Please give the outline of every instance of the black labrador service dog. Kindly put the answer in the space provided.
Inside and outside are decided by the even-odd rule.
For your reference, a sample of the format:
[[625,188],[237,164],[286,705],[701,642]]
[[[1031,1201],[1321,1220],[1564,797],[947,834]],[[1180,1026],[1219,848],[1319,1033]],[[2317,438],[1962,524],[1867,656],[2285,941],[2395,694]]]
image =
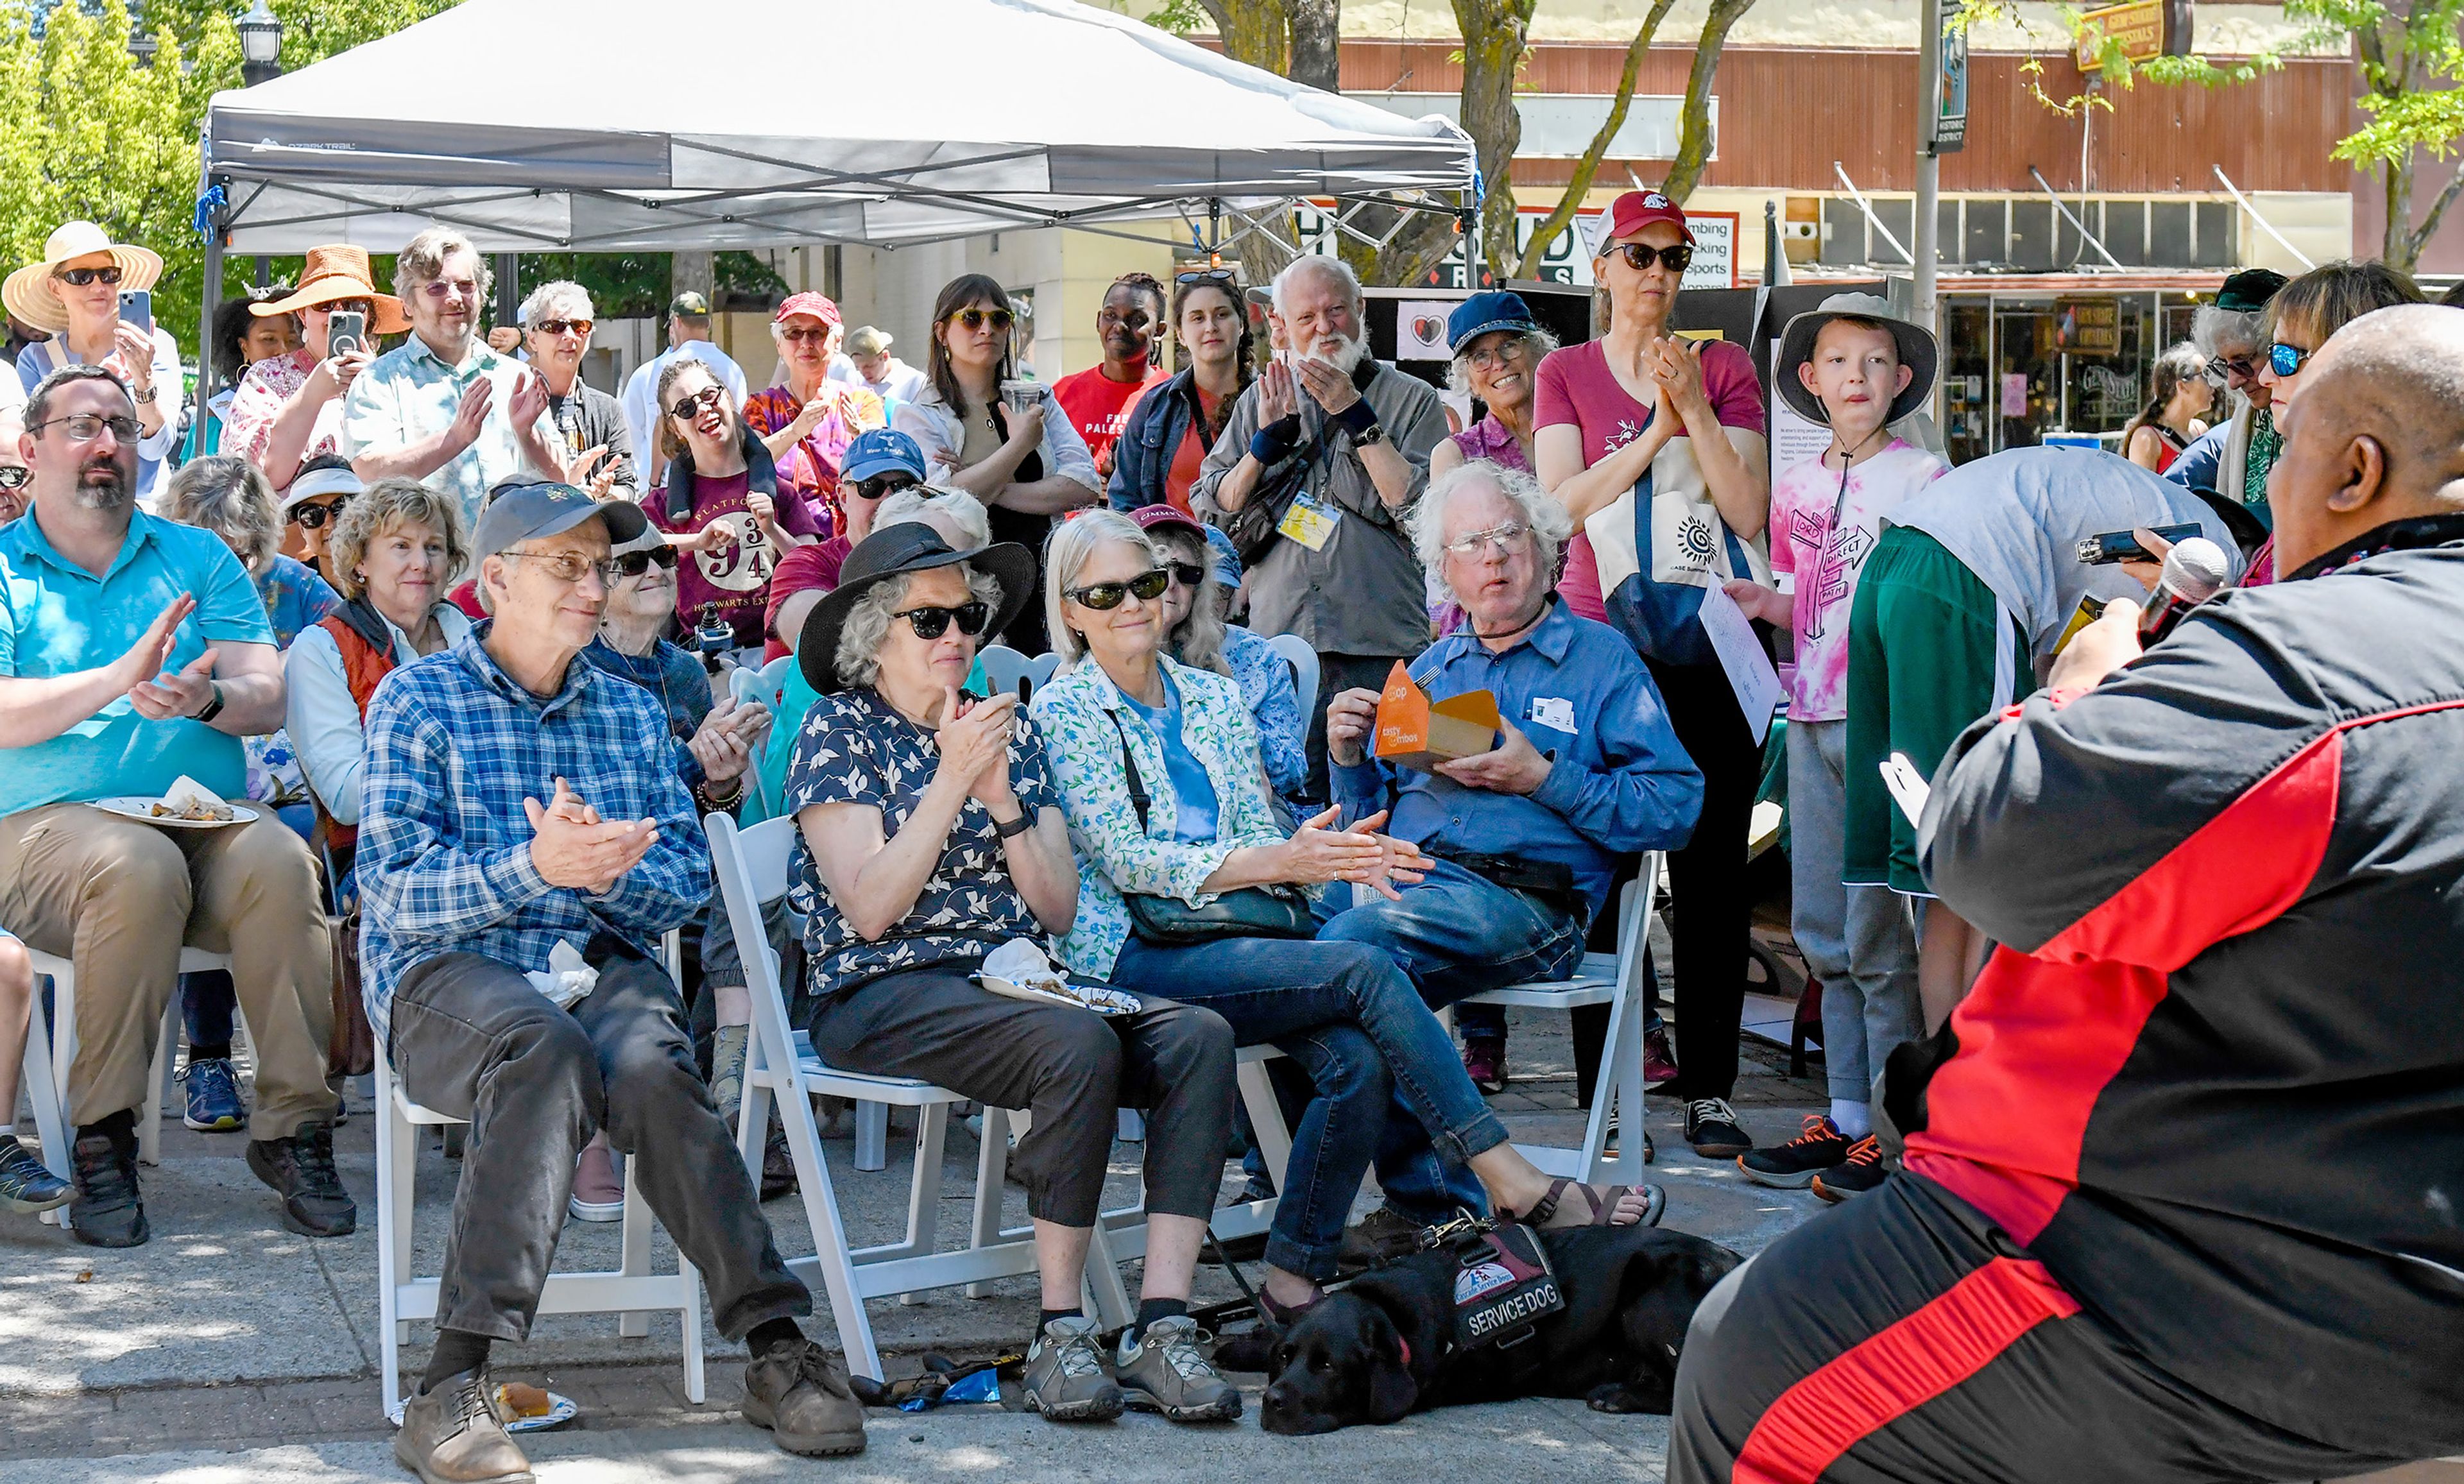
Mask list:
[[1743,1259],[1728,1248],[1682,1233],[1638,1225],[1543,1232],[1540,1235],[1566,1303],[1519,1343],[1461,1348],[1456,1344],[1456,1255],[1445,1248],[1425,1251],[1366,1275],[1296,1319],[1273,1349],[1261,1423],[1270,1432],[1293,1435],[1323,1433],[1359,1423],[1390,1424],[1419,1409],[1538,1395],[1581,1398],[1600,1411],[1667,1413],[1679,1359],[1693,1313],[1708,1291]]

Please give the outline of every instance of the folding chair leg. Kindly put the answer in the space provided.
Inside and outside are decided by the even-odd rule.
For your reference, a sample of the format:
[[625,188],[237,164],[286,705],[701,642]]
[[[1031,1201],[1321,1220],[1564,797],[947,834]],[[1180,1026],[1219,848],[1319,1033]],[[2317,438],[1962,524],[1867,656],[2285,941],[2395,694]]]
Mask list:
[[[624,1163],[621,1274],[627,1278],[649,1276],[650,1214],[638,1190],[636,1159],[619,1154]],[[619,1320],[619,1337],[629,1339],[647,1338],[649,1330],[650,1313],[637,1310],[622,1312]]]
[[1124,1107],[1117,1110],[1116,1139],[1121,1143],[1143,1143],[1145,1136],[1145,1121],[1142,1113],[1139,1109]]
[[[1001,1236],[1007,1157],[1009,1112],[985,1104],[981,1111],[982,1122],[976,1192],[972,1216],[970,1249],[979,1249],[997,1244]],[[968,1298],[991,1298],[990,1284],[979,1282],[966,1285],[963,1291]]]
[[179,991],[176,980],[159,1032],[144,1102],[136,1113],[140,1164],[160,1166],[160,1126],[164,1109],[172,1102],[175,1080],[175,1053],[182,1035]]
[[1240,1064],[1235,1077],[1268,1173],[1280,1193],[1285,1189],[1285,1173],[1290,1154],[1291,1140],[1265,1061]]
[[1101,1330],[1110,1330],[1125,1326],[1134,1318],[1135,1309],[1129,1296],[1104,1223],[1099,1218],[1091,1232],[1084,1279],[1088,1301]]
[[[33,996],[28,1038],[22,1060],[25,1086],[32,1104],[45,1167],[57,1178],[72,1178],[71,1150],[73,1140],[68,1128],[65,1089],[54,1078],[53,1045],[38,981],[37,993]],[[67,1228],[68,1206],[42,1214],[42,1221]]]
[[886,1376],[863,1301],[857,1290],[849,1242],[839,1211],[809,1099],[798,1089],[781,1098],[781,1114],[816,1253],[815,1261],[831,1310],[844,1359],[851,1372],[883,1381]]
[[855,1146],[854,1168],[861,1171],[880,1171],[887,1167],[887,1139],[890,1117],[890,1105],[877,1102],[858,1102],[855,1105]]
[[392,1096],[390,1074],[381,1064],[376,1076],[377,1100],[372,1113],[377,1122],[379,1280],[382,1401],[389,1417],[402,1405],[400,1349],[407,1337],[407,1323],[399,1320],[399,1289],[408,1277],[411,1223],[409,1217],[416,1146],[415,1128],[401,1115]]
[[690,1403],[699,1405],[706,1399],[702,1287],[697,1269],[679,1254],[679,1277],[684,1290],[684,1303],[681,1314],[683,1358],[686,1376],[686,1397]]

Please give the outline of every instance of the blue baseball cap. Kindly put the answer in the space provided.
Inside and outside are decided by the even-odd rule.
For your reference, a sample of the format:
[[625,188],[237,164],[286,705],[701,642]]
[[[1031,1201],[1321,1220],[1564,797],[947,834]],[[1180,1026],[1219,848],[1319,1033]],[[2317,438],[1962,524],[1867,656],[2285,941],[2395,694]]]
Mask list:
[[842,479],[858,482],[883,473],[904,470],[919,483],[926,482],[926,464],[920,447],[909,434],[891,428],[876,428],[865,432],[849,443],[843,461]]
[[1458,305],[1446,320],[1449,355],[1460,356],[1469,342],[1485,333],[1502,330],[1528,332],[1542,329],[1524,299],[1517,294],[1507,291],[1486,291],[1470,296]]

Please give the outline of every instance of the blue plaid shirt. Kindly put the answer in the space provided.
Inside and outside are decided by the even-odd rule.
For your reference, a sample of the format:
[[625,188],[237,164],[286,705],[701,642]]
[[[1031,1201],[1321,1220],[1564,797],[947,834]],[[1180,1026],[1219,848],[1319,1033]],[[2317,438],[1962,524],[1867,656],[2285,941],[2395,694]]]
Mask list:
[[[379,1047],[389,1047],[389,1002],[404,973],[427,959],[456,950],[482,954],[527,972],[543,970],[558,940],[583,947],[597,929],[608,928],[646,951],[702,908],[713,887],[707,845],[690,796],[675,772],[668,720],[656,698],[575,658],[556,696],[537,697],[498,669],[475,629],[451,648],[397,669],[385,679],[367,708],[357,875],[363,909],[362,954],[366,1007]],[[560,775],[606,820],[656,818],[662,833],[644,859],[605,896],[547,884],[532,863],[526,797],[547,804]]]

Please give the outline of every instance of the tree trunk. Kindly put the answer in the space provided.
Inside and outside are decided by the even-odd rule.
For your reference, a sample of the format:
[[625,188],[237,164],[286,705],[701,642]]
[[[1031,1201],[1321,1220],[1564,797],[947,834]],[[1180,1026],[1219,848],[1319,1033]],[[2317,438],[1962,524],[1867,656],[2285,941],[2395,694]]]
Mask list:
[[1587,195],[1608,148],[1626,120],[1639,80],[1639,69],[1658,30],[1674,5],[1674,0],[1656,0],[1629,46],[1618,86],[1606,120],[1574,165],[1572,177],[1555,209],[1538,226],[1509,277],[1524,279],[1534,278],[1551,243],[1567,229]]
[[709,299],[715,295],[714,254],[707,251],[680,251],[671,254],[671,295],[680,295],[687,292],[698,292]]
[[1340,0],[1285,0],[1289,38],[1289,79],[1331,93],[1339,91],[1339,55]]
[[1282,0],[1200,0],[1216,26],[1219,39],[1226,57],[1280,75],[1286,71],[1289,37],[1287,14]]
[[1460,114],[1462,126],[1474,142],[1485,191],[1476,238],[1467,245],[1471,282],[1476,288],[1482,261],[1503,270],[1514,260],[1517,208],[1511,182],[1512,163],[1522,137],[1514,86],[1527,43],[1527,27],[1536,0],[1453,0],[1463,46]]
[[1719,60],[1728,31],[1751,7],[1754,0],[1713,0],[1702,32],[1682,109],[1679,151],[1661,186],[1662,192],[1681,206],[1698,183],[1713,143],[1708,104]]

